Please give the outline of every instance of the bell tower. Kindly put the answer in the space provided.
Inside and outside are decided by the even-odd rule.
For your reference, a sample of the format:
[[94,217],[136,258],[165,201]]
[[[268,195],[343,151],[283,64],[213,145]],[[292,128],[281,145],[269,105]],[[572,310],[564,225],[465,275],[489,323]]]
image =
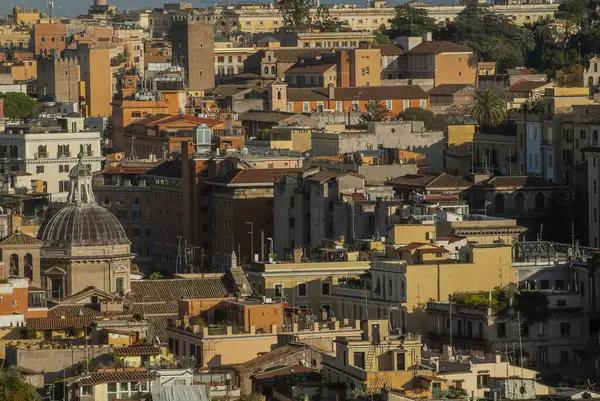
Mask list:
[[279,79],[272,83],[270,90],[270,104],[272,112],[276,110],[283,111],[287,111],[287,84]]

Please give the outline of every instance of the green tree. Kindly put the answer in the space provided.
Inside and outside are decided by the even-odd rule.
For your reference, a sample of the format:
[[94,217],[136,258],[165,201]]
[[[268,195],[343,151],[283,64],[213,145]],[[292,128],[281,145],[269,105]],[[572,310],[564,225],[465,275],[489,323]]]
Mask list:
[[313,23],[321,26],[324,30],[329,32],[334,31],[340,28],[342,24],[339,19],[331,16],[330,10],[329,6],[325,5],[326,4],[322,4],[317,8],[315,17]]
[[384,120],[386,118],[389,111],[384,103],[380,101],[369,101],[366,105],[366,112],[362,113],[361,118],[361,122],[376,122]]
[[435,31],[437,27],[435,19],[429,17],[427,11],[423,9],[413,7],[409,5],[403,4],[395,7],[395,17],[391,22],[391,27],[388,32],[388,37],[409,36],[421,36],[426,33]]
[[381,25],[379,29],[375,31],[374,32],[374,41],[379,44],[387,44],[391,42],[390,38],[386,35],[387,29],[385,25]]
[[558,71],[554,81],[556,86],[561,87],[581,87],[583,84],[583,80],[584,66],[577,64],[572,64]]
[[503,99],[499,98],[491,89],[479,89],[476,94],[476,103],[471,112],[471,116],[479,121],[481,125],[493,126],[503,121],[506,116],[506,104]]
[[26,401],[41,400],[40,395],[36,392],[35,388],[23,380],[16,367],[2,367],[0,370],[0,401]]
[[148,279],[153,280],[162,279],[165,277],[159,272],[152,272],[148,277]]
[[555,30],[557,39],[562,43],[562,48],[566,49],[570,38],[578,31],[578,26],[576,22],[570,19],[558,19],[555,24]]
[[5,93],[0,93],[0,98],[4,99],[4,111],[5,117],[11,120],[25,120],[32,117],[36,111],[37,105],[36,100],[22,93],[12,92]]
[[513,42],[521,49],[523,56],[526,62],[528,53],[534,49],[536,45],[536,43],[533,31],[527,27],[523,27],[518,30],[517,34],[513,38]]
[[280,0],[277,7],[282,16],[283,21],[285,25],[299,25],[311,22],[310,21],[310,13],[309,15],[310,8],[307,0]]
[[559,20],[567,20],[571,21],[576,24],[579,29],[584,29],[585,27],[590,25],[588,20],[589,16],[589,0],[566,0],[560,4],[558,9],[555,14],[555,18]]

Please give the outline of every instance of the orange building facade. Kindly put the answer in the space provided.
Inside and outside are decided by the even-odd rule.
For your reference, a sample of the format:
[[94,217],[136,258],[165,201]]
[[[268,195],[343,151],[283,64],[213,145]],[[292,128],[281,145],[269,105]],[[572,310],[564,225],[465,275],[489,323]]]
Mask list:
[[32,30],[34,49],[35,55],[46,55],[51,54],[52,51],[59,53],[66,48],[66,25],[57,23],[42,23],[33,25],[33,32]]

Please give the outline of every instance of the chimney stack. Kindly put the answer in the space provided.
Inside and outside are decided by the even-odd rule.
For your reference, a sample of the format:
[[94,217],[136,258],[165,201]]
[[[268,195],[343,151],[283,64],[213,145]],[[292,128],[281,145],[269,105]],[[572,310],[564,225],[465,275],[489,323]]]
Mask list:
[[294,263],[300,263],[302,262],[303,250],[301,247],[295,247],[293,253],[293,259]]
[[334,83],[329,83],[328,86],[328,99],[330,100],[334,100],[335,96],[335,86],[332,84]]

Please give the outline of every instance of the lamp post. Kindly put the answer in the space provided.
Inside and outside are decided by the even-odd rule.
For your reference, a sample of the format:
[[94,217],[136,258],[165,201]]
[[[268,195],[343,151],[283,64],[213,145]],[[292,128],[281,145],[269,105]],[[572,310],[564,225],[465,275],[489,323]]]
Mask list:
[[251,251],[251,255],[250,262],[252,262],[254,257],[254,238],[253,240],[254,234],[254,226],[253,222],[250,222],[248,221],[244,223],[250,225],[250,230],[248,233],[250,236],[250,240],[251,244],[250,245]]

